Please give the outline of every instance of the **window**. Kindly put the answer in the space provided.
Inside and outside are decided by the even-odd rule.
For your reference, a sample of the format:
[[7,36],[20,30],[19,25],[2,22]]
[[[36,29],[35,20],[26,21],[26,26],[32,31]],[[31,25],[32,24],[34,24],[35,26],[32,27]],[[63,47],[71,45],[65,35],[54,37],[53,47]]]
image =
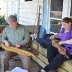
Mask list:
[[50,6],[51,4],[50,9],[50,32],[55,32],[55,33],[59,32],[60,28],[59,22],[61,21],[62,17],[62,12],[63,4],[63,0],[51,0],[51,2]]
[[33,1],[31,0],[24,0],[27,1]]
[[50,31],[53,32],[58,33],[60,30],[61,25],[59,24],[60,20],[51,19],[50,22],[51,23],[50,27]]
[[71,8],[70,15],[72,19],[72,0],[71,1]]

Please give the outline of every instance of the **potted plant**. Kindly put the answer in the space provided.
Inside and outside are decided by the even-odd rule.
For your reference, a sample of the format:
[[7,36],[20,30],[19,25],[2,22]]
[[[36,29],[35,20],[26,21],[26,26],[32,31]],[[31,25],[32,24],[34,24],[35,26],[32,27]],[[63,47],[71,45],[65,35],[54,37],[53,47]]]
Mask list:
[[4,15],[3,17],[0,17],[0,32],[1,34],[3,30],[7,24],[5,20],[5,19]]

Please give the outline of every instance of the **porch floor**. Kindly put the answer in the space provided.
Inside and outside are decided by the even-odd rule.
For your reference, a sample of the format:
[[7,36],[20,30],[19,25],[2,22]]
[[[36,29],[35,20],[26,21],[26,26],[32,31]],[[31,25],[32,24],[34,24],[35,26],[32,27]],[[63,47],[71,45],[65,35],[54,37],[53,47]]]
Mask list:
[[[12,59],[9,61],[9,71],[10,71],[16,67],[18,67],[23,68],[21,60],[17,57]],[[32,59],[31,58],[30,65],[31,63],[30,68],[30,72],[38,72],[39,68],[40,69],[42,68]],[[1,61],[0,63],[0,71],[1,69]],[[1,56],[1,52],[0,54]]]

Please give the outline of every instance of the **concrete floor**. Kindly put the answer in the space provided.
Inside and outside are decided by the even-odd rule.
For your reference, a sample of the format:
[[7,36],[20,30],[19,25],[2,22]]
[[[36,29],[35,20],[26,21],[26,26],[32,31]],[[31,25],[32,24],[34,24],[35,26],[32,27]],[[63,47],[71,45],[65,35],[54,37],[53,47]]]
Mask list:
[[[18,67],[23,68],[21,60],[17,57],[14,58],[9,61],[9,71],[10,71],[16,67]],[[31,72],[38,72],[39,68],[40,70],[41,68],[32,58],[30,64],[31,62],[30,71]],[[1,65],[0,63],[0,67],[1,69]],[[0,54],[1,56],[1,51]]]
[[[11,59],[9,63],[10,64],[9,66],[9,70],[10,72],[13,68],[18,67],[23,68],[22,63],[20,59]],[[32,59],[31,59],[30,72],[38,72],[39,68],[40,69],[42,68]]]

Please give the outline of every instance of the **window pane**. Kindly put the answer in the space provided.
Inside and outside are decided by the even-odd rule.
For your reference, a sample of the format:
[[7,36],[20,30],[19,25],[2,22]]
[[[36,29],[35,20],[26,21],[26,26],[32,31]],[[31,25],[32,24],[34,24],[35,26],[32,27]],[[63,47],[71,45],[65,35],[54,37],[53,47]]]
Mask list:
[[63,4],[63,0],[51,0],[51,11],[62,11]]
[[33,1],[31,0],[24,0],[27,1]]
[[58,33],[60,30],[61,25],[58,24],[62,18],[62,12],[63,4],[63,0],[51,0],[51,4],[50,17],[50,31],[53,32]]
[[57,18],[61,19],[62,17],[62,12],[58,11],[51,11],[50,13],[50,17],[53,18]]
[[70,15],[72,19],[72,0],[71,1],[71,10]]
[[55,20],[51,19],[50,24],[50,31],[53,32],[58,33],[60,30],[61,25],[57,23],[61,22],[59,21],[61,20]]

